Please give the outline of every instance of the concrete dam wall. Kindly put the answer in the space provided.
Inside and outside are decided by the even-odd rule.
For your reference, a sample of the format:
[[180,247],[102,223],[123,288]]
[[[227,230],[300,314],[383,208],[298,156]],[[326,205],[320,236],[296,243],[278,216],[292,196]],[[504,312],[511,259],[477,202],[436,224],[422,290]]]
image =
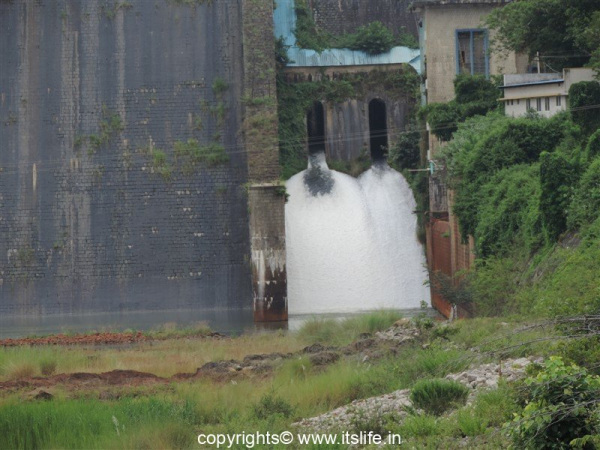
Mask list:
[[34,314],[193,308],[251,308],[252,271],[246,184],[249,178],[243,131],[244,48],[242,0],[197,2],[192,6],[173,0],[111,2],[96,0],[0,0],[0,256],[0,314]]

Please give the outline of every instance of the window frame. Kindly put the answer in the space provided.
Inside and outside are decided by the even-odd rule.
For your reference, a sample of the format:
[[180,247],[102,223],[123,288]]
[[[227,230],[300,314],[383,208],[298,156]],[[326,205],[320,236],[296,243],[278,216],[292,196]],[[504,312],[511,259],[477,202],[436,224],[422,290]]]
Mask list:
[[488,30],[483,28],[465,28],[463,29],[455,29],[455,47],[456,69],[456,75],[461,75],[460,66],[460,56],[459,33],[470,33],[470,39],[469,43],[470,47],[470,62],[469,60],[471,75],[476,75],[474,72],[474,33],[483,33],[484,41],[485,76],[488,80],[490,76],[490,66],[489,43],[489,37]]

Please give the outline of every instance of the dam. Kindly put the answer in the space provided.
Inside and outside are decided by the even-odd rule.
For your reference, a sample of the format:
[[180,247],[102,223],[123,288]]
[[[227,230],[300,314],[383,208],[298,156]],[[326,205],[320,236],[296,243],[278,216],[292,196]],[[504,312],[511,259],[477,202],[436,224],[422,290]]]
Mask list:
[[[308,309],[287,295],[298,290],[297,277],[288,287],[285,214],[294,215],[296,177],[289,181],[287,195],[280,179],[306,169],[308,108],[287,115],[295,89],[310,84],[312,93],[304,100],[322,105],[323,150],[329,160],[350,162],[360,157],[371,144],[370,107],[377,104],[387,112],[383,125],[392,145],[415,108],[419,51],[398,46],[377,57],[358,51],[328,50],[320,54],[296,47],[291,36],[295,19],[293,1],[263,2],[232,0],[215,2],[158,0],[151,9],[144,0],[121,2],[63,0],[0,2],[0,24],[5,32],[0,43],[0,289],[0,314],[4,317],[127,313],[145,311],[207,311],[206,317],[219,316],[218,311],[239,311],[250,321],[285,321],[288,309],[299,313]],[[400,289],[391,248],[380,235],[391,220],[414,236],[414,229],[397,218],[380,214],[380,180],[406,197],[397,208],[412,209],[406,185],[388,169],[374,167],[357,180],[324,167],[335,181],[333,190],[346,185],[347,208],[358,203],[353,224],[379,238],[360,251],[378,252],[383,261],[367,263],[361,273],[369,273],[373,282],[369,293],[377,307],[395,307],[405,301],[395,296],[385,301],[385,284]],[[365,3],[357,13],[351,1],[318,0],[321,17],[338,13],[351,16],[356,26],[376,20],[389,21],[391,11],[407,10],[396,0],[384,0],[377,9]],[[274,38],[283,35],[291,58],[287,67],[277,67]],[[333,97],[322,89],[339,85],[353,88]],[[427,299],[419,290],[408,303],[412,307]],[[415,259],[414,272],[421,276],[421,255]],[[403,13],[396,16],[414,28],[410,18]]]

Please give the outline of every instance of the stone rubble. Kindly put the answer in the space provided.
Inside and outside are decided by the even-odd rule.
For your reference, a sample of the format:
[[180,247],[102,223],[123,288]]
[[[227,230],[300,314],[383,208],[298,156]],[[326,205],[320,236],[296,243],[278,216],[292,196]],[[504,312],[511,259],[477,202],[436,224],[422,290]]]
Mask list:
[[410,394],[410,390],[404,389],[380,396],[356,401],[316,417],[304,419],[292,425],[307,431],[321,431],[348,430],[352,428],[352,425],[363,417],[379,417],[390,414],[394,414],[399,418],[404,417],[407,413],[406,408],[411,405],[409,398]]
[[[395,414],[396,420],[400,420],[407,415],[412,405],[410,399],[410,389],[403,389],[384,395],[361,400],[356,400],[349,404],[315,417],[304,419],[293,424],[302,430],[309,432],[326,432],[352,429],[352,426],[365,418],[371,419],[391,414]],[[499,363],[489,363],[476,366],[462,372],[447,375],[445,379],[456,380],[473,390],[467,403],[472,401],[477,391],[483,389],[492,389],[496,388],[501,377],[508,381],[514,381],[525,376],[526,367],[533,363],[541,362],[540,358],[520,358],[506,360]]]
[[517,359],[507,360],[500,363],[489,363],[478,366],[459,373],[449,374],[444,378],[460,382],[472,389],[489,388],[496,388],[501,377],[505,380],[510,382],[524,377],[528,365],[532,363],[540,363],[542,359],[519,358]]

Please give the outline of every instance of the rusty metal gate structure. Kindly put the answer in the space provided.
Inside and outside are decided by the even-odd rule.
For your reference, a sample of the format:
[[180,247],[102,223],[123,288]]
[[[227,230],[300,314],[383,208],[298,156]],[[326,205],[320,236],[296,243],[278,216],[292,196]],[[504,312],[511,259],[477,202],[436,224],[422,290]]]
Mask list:
[[[468,243],[463,243],[461,239],[456,216],[450,215],[443,218],[431,218],[426,228],[427,246],[427,258],[430,274],[441,274],[451,280],[454,285],[458,284],[461,275],[471,268],[474,262],[474,244],[471,236]],[[440,287],[435,281],[435,277],[430,275],[432,306],[447,318],[453,316],[453,307],[455,317],[468,317],[472,315],[470,311],[460,305],[454,305],[442,295]]]

